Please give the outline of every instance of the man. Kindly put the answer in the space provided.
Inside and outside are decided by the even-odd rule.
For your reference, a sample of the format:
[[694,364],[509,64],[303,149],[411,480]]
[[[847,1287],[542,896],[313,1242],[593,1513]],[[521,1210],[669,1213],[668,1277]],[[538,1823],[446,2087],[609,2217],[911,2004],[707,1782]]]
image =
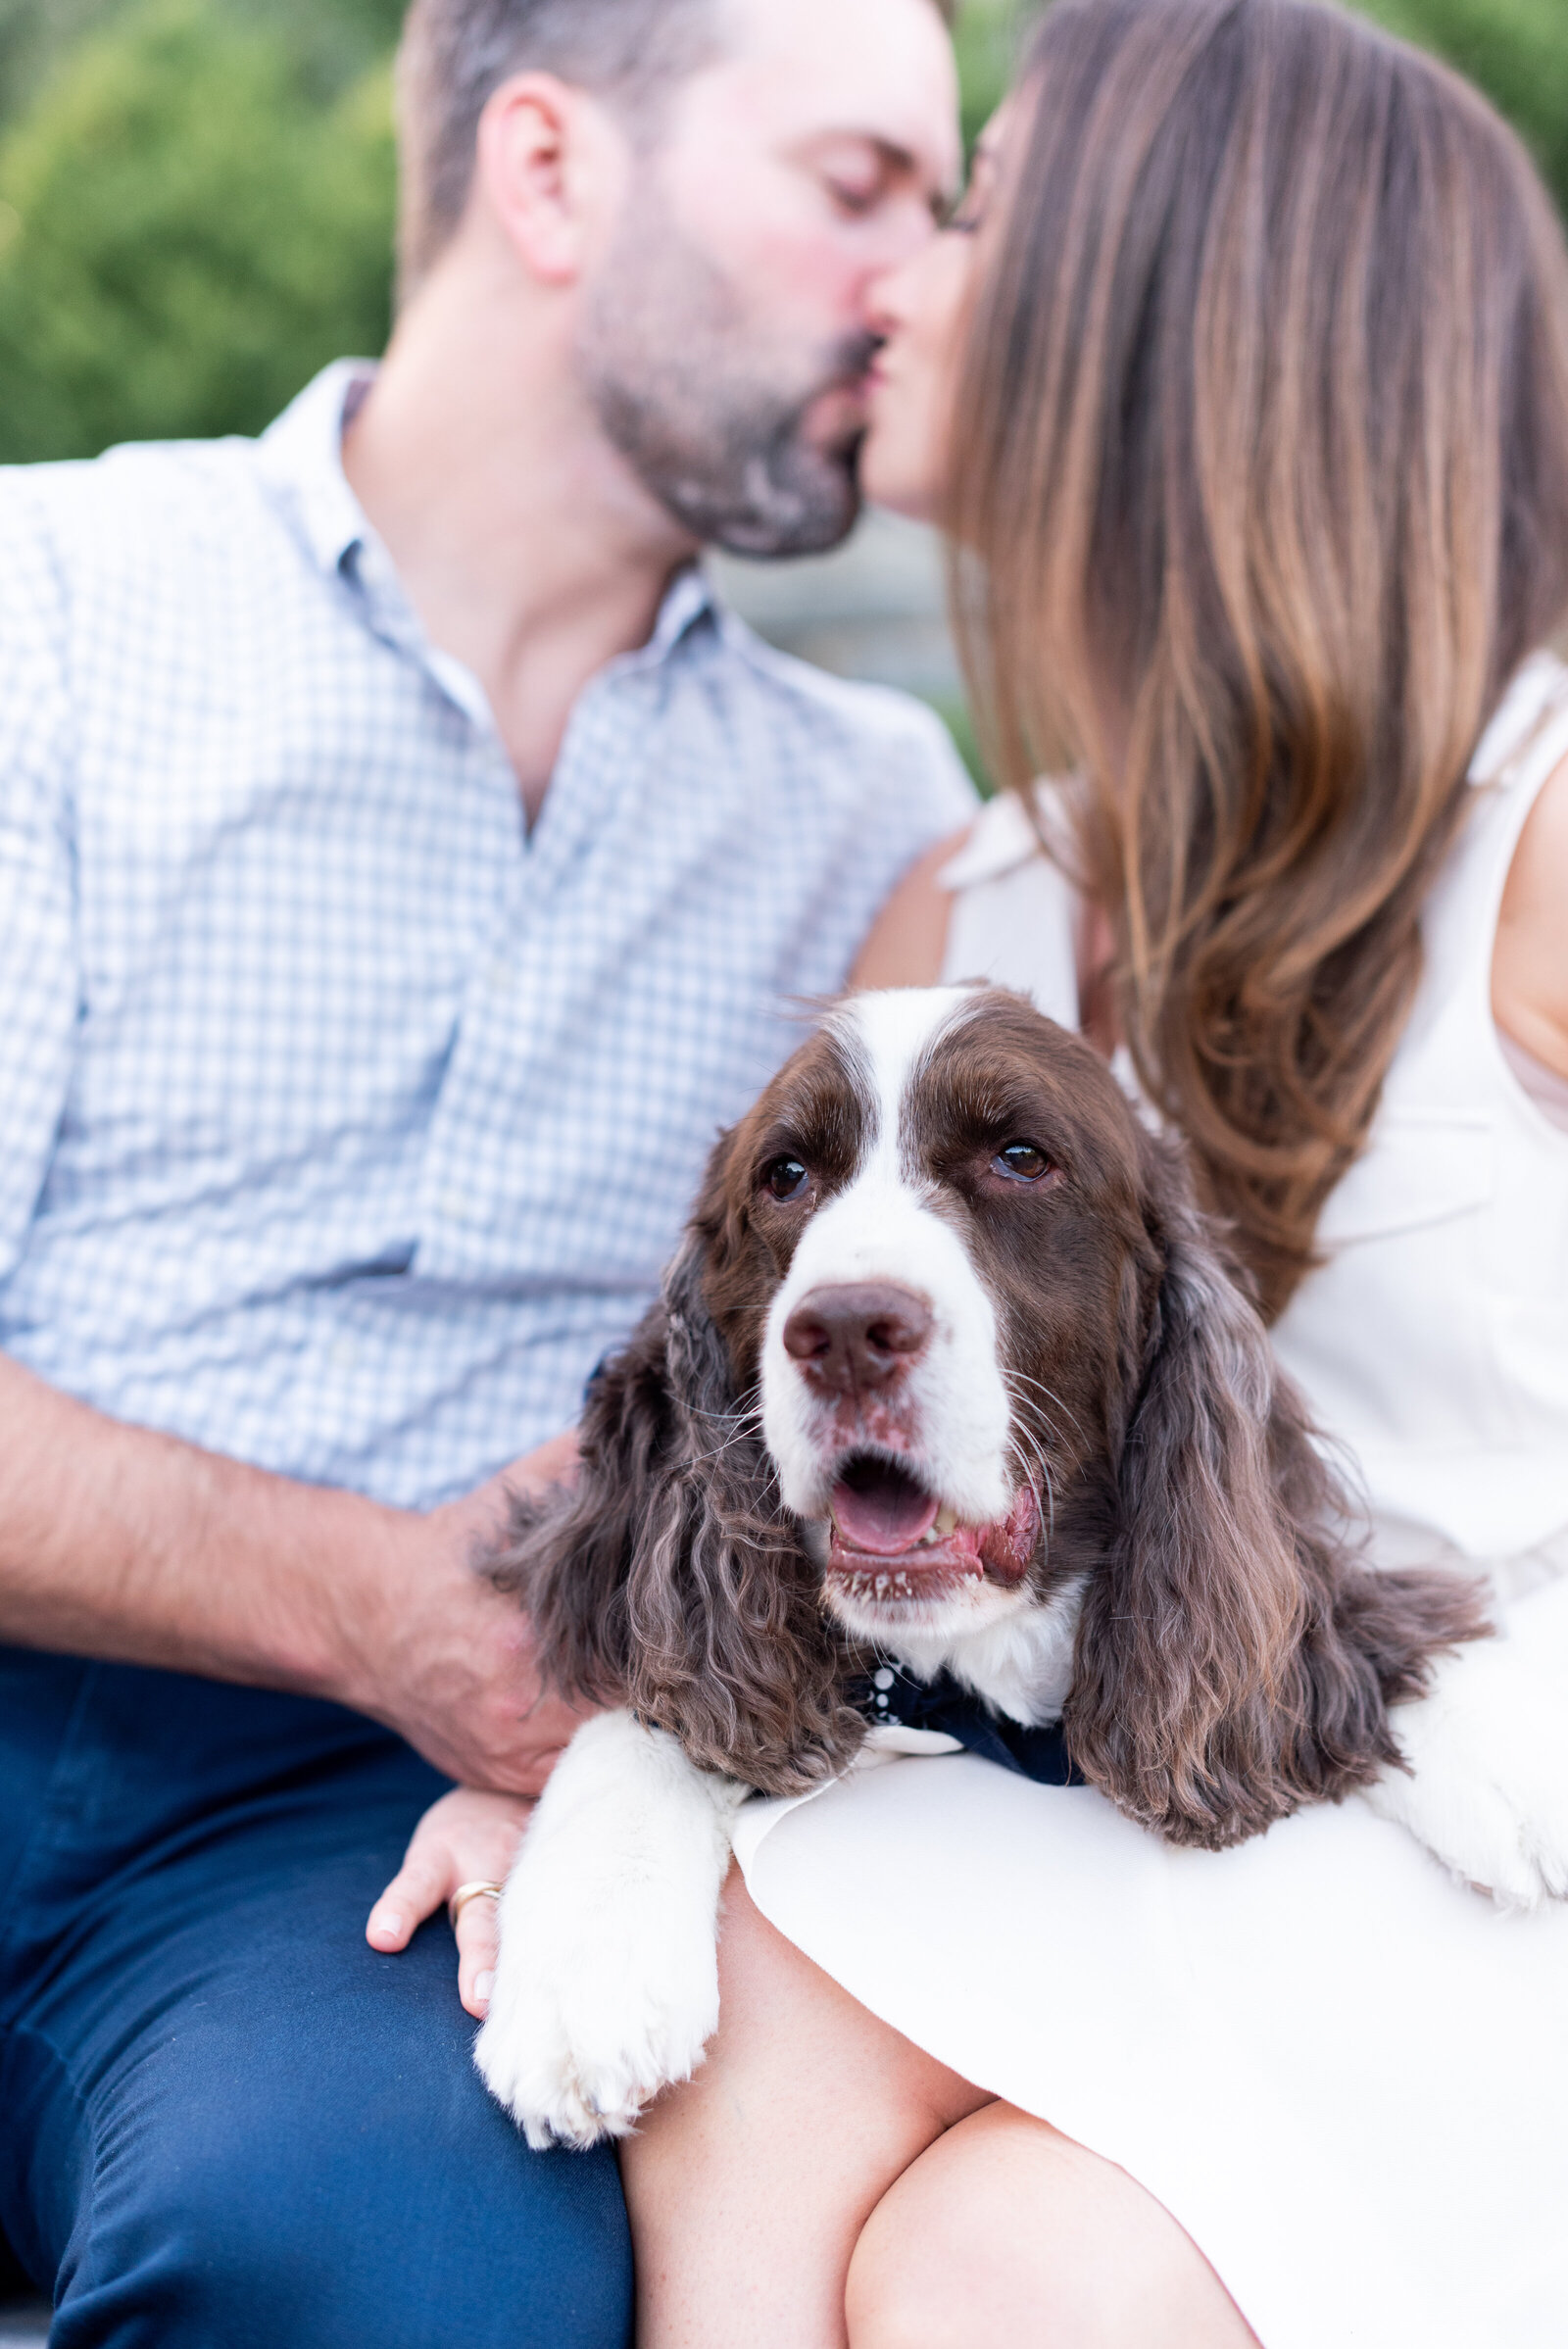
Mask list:
[[924,238],[957,167],[951,51],[926,0],[417,0],[403,58],[404,306],[384,367],[329,369],[260,442],[126,451],[0,482],[0,2225],[33,2276],[56,2286],[61,2345],[618,2344],[629,2307],[624,2219],[612,2163],[528,2154],[473,2079],[443,1922],[393,1965],[365,1945],[364,1913],[448,1777],[517,1794],[538,1786],[571,1721],[531,1680],[524,1626],[469,1571],[503,1464],[569,1424],[585,1373],[648,1298],[715,1124],[736,1113],[790,1044],[790,1000],[840,986],[860,932],[905,866],[965,814],[966,790],[933,721],[897,698],[832,683],[769,654],[713,606],[690,560],[702,539],[771,554],[831,544],[852,521],[868,284]]

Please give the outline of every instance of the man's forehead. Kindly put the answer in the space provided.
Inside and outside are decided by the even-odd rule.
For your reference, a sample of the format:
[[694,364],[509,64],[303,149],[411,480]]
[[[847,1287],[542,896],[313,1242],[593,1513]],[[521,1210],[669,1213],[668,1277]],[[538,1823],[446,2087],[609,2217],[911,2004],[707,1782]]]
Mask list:
[[772,143],[785,147],[850,137],[867,139],[912,162],[943,187],[956,184],[961,166],[956,115],[956,74],[950,40],[933,0],[719,0],[726,35],[724,64],[718,69],[734,101],[755,114]]

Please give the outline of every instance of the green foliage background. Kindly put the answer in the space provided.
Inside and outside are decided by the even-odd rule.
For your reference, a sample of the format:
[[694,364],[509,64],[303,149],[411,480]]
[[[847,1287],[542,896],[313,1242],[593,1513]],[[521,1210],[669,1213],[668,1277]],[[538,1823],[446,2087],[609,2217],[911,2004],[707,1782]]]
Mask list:
[[388,327],[394,168],[388,61],[399,10],[383,0],[0,0],[0,460],[88,455],[119,439],[257,431],[328,358],[381,348]]
[[[379,349],[388,325],[394,171],[388,65],[401,0],[0,0],[0,461],[91,454],[119,438],[256,431],[327,358]],[[1530,141],[1560,199],[1568,208],[1568,0],[1360,0],[1371,15],[1447,56],[1491,93]],[[966,0],[957,36],[971,136],[1006,85],[1021,0]]]

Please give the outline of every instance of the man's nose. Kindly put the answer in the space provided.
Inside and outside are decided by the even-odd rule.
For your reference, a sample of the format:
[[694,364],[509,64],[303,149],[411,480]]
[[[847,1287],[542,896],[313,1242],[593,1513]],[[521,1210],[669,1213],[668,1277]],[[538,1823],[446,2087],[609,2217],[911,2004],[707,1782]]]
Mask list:
[[823,1286],[809,1292],[788,1316],[783,1333],[784,1346],[811,1384],[826,1391],[847,1394],[880,1390],[900,1379],[924,1351],[932,1329],[932,1310],[924,1298],[901,1286],[877,1283]]

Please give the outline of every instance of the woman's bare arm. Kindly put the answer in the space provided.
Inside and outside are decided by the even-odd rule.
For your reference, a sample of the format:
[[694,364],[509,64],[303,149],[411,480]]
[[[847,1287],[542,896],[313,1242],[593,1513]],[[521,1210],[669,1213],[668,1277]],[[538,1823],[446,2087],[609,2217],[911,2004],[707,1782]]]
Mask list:
[[1498,1027],[1554,1072],[1568,1078],[1568,764],[1566,760],[1544,785],[1522,833],[1504,892],[1494,952],[1493,1013]]
[[936,878],[963,845],[968,832],[956,834],[930,850],[908,872],[885,904],[863,945],[850,980],[857,990],[934,985],[941,975],[953,901]]

